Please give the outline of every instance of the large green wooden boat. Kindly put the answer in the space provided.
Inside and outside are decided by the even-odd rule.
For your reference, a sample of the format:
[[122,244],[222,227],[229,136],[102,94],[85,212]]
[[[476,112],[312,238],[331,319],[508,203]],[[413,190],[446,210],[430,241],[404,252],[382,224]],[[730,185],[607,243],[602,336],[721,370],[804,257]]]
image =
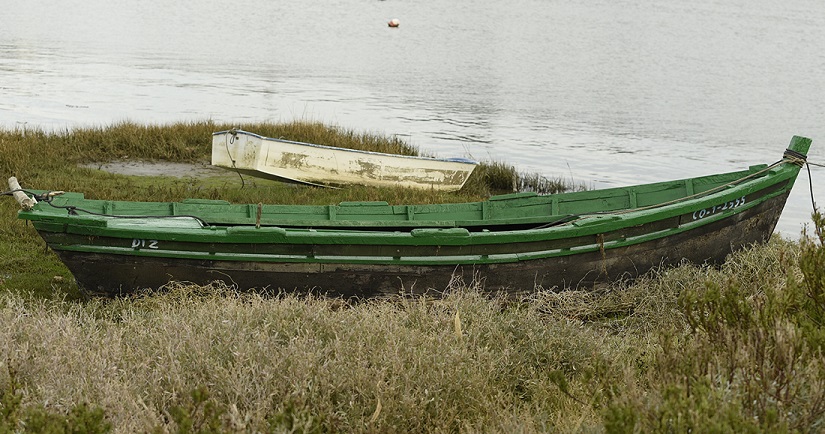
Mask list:
[[260,288],[323,292],[332,295],[367,297],[399,293],[440,292],[456,281],[479,284],[485,291],[518,294],[545,288],[591,287],[598,283],[636,276],[653,268],[687,260],[698,263],[723,261],[730,252],[770,238],[808,150],[811,140],[795,136],[780,162],[755,166],[741,171],[636,186],[541,196],[530,193],[497,196],[483,202],[428,205],[392,205],[382,202],[347,202],[329,206],[247,205],[210,200],[191,199],[172,203],[91,200],[76,192],[53,196],[44,191],[17,193],[23,207],[18,218],[29,220],[86,291],[115,295],[149,287],[157,288],[173,280],[203,284],[218,279],[242,289]]

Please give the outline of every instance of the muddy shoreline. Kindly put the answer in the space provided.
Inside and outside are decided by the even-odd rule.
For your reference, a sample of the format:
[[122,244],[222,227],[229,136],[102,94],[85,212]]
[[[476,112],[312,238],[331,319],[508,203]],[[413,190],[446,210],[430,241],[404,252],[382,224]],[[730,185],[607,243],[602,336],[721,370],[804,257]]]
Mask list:
[[188,163],[157,161],[131,160],[120,160],[116,161],[87,163],[79,166],[82,167],[109,172],[115,174],[137,176],[167,176],[179,178],[192,177],[200,178],[207,177],[236,176],[229,171],[206,163]]

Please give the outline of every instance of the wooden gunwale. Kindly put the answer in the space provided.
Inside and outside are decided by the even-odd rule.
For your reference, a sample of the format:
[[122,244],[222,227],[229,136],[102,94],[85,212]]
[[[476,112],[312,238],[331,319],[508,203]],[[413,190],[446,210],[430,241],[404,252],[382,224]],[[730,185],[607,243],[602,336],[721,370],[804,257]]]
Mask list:
[[[493,197],[489,201],[463,204],[416,205],[390,206],[385,203],[363,203],[360,207],[346,202],[334,208],[338,221],[315,221],[319,215],[328,220],[332,206],[316,206],[266,205],[262,207],[261,227],[274,226],[289,228],[340,229],[363,230],[373,228],[378,231],[405,229],[420,227],[458,227],[495,230],[499,226],[530,224],[537,226],[571,215],[581,215],[596,212],[626,211],[630,203],[618,205],[606,203],[616,198],[626,197],[633,191],[637,197],[658,192],[672,199],[684,195],[686,180],[610,189],[593,192],[568,193],[549,196],[521,195],[508,198]],[[55,198],[53,202],[57,206],[73,205],[99,213],[113,213],[137,215],[167,215],[196,214],[214,226],[238,226],[249,225],[255,222],[246,205],[232,205],[224,201],[187,200],[177,203],[141,202],[115,202],[84,199],[82,194],[75,193]],[[41,207],[38,213],[20,216],[33,220],[61,219],[78,222],[85,217],[91,226],[98,217],[84,215],[74,216],[69,220],[64,211]],[[711,187],[717,187],[752,172],[752,170],[707,177],[703,181]],[[556,203],[561,203],[564,209],[557,213],[552,210]],[[638,205],[649,206],[656,202],[647,201]],[[708,179],[716,179],[711,185]],[[415,219],[408,220],[410,213]],[[404,208],[400,213],[396,208]]]
[[[286,229],[278,227],[262,227],[258,229],[239,227],[222,227],[192,228],[144,226],[106,227],[106,217],[92,216],[47,216],[38,215],[31,218],[38,229],[104,237],[137,238],[151,237],[158,240],[190,240],[200,243],[242,243],[261,244],[277,242],[324,244],[338,245],[345,244],[364,245],[389,244],[402,246],[407,245],[434,245],[445,246],[529,242],[537,239],[550,240],[612,232],[621,228],[637,226],[680,216],[698,209],[704,209],[742,197],[746,198],[745,203],[738,208],[746,209],[761,199],[755,193],[768,188],[775,190],[783,188],[793,173],[787,173],[780,178],[766,177],[756,179],[726,191],[680,203],[654,209],[615,215],[595,215],[586,217],[566,225],[535,229],[512,231],[468,232],[463,237],[434,228],[430,230],[392,231],[376,231],[309,229]],[[428,231],[430,236],[414,236]],[[739,212],[734,208],[728,212]]]

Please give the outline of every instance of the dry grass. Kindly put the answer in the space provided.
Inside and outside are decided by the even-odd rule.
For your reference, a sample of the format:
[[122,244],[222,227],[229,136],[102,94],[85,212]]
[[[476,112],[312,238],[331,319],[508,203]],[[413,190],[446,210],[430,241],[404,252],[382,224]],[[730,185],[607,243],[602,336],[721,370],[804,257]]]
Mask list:
[[[12,218],[17,206],[10,198],[0,206],[0,300],[0,433],[13,432],[538,432],[818,432],[825,429],[825,255],[822,238],[793,243],[780,240],[732,255],[721,269],[686,265],[653,273],[632,283],[593,291],[539,292],[520,302],[485,298],[473,287],[451,286],[443,299],[344,300],[277,294],[243,294],[218,284],[208,287],[173,286],[157,293],[116,300],[80,300],[70,275],[30,228]],[[327,203],[341,200],[440,201],[478,196],[480,190],[432,197],[413,192],[353,188],[341,192],[268,185],[242,189],[235,186],[119,176],[77,167],[77,163],[102,160],[110,155],[198,162],[205,154],[210,133],[225,126],[199,123],[161,127],[126,125],[58,134],[0,132],[0,170],[35,188],[57,187],[115,199],[173,200],[191,196],[253,202],[279,196],[295,203]],[[512,187],[513,173],[491,166],[479,174]],[[825,222],[816,214],[814,224],[821,231]],[[316,137],[289,137],[294,140],[323,141]],[[280,135],[261,126],[262,134]]]
[[[6,326],[0,333],[1,386],[8,381],[9,366],[23,382],[24,406],[42,404],[56,412],[64,411],[87,401],[102,408],[117,432],[175,431],[177,425],[168,414],[170,408],[192,405],[191,392],[203,388],[215,406],[222,430],[244,432],[276,430],[409,432],[413,431],[508,430],[513,427],[536,432],[572,424],[597,425],[599,414],[589,405],[582,406],[560,391],[556,371],[584,372],[595,357],[607,361],[627,356],[615,353],[622,339],[582,327],[580,322],[547,315],[531,305],[505,305],[468,291],[457,291],[443,300],[366,301],[349,306],[330,299],[240,294],[224,287],[194,288],[181,286],[164,293],[134,300],[96,301],[80,304],[57,301],[28,301],[8,293],[0,299],[0,318]],[[565,392],[589,402],[587,391],[565,385]],[[459,311],[460,335],[455,324]]]
[[443,300],[402,298],[353,302],[309,296],[240,293],[219,284],[208,287],[172,286],[163,291],[124,299],[77,302],[31,298],[12,293],[0,294],[0,390],[8,390],[13,376],[21,385],[14,393],[22,398],[21,406],[64,415],[83,404],[102,411],[115,432],[241,432],[541,432],[737,430],[817,431],[825,420],[825,365],[818,343],[806,321],[819,306],[804,306],[811,288],[798,259],[821,249],[779,241],[737,254],[720,269],[685,266],[650,275],[633,284],[599,291],[541,292],[521,302],[485,298],[473,288],[449,288]]

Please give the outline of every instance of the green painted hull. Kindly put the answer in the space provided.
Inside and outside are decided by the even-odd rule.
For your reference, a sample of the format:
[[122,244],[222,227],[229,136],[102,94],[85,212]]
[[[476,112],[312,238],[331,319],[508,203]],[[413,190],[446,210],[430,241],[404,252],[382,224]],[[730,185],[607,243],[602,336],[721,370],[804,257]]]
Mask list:
[[[490,292],[525,293],[540,288],[590,287],[598,283],[636,276],[658,266],[689,260],[694,263],[720,262],[732,251],[770,238],[810,144],[808,139],[795,137],[784,160],[771,166],[756,166],[744,171],[630,187],[542,196],[522,194],[495,197],[485,202],[435,205],[390,205],[383,203],[345,203],[333,206],[233,205],[219,201],[190,200],[178,203],[117,202],[85,199],[81,194],[65,194],[18,215],[30,221],[87,291],[112,295],[128,293],[140,288],[161,286],[171,280],[201,283],[220,280],[243,289],[260,288],[323,292],[332,295],[368,297],[402,292],[438,294],[454,282],[477,283]],[[76,207],[75,215],[60,207]]]

